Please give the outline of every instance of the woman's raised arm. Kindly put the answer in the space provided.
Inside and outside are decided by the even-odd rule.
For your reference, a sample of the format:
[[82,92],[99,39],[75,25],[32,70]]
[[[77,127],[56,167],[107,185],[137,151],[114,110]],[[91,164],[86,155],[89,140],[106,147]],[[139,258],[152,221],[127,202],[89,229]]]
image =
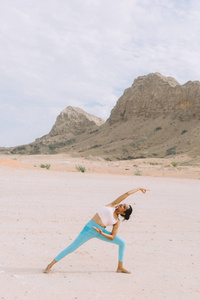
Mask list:
[[150,190],[142,188],[141,188],[138,188],[131,190],[120,196],[118,198],[108,205],[109,206],[115,206],[122,202],[124,200],[129,196],[139,191],[142,191],[142,193],[147,193],[145,192]]

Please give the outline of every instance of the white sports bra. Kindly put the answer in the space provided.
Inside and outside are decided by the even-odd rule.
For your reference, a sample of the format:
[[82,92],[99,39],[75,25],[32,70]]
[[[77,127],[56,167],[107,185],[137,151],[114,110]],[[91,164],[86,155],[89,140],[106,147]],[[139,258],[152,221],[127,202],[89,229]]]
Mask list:
[[98,211],[98,215],[99,215],[102,221],[105,226],[113,225],[117,223],[118,219],[115,219],[113,213],[114,215],[115,207],[109,207],[105,206],[103,207]]

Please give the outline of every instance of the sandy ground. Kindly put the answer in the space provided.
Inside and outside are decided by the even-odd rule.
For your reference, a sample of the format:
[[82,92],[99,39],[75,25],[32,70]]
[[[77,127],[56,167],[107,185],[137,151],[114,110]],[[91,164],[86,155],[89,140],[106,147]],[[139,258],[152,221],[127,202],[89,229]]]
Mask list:
[[[71,159],[63,156],[11,157],[1,156],[0,161],[0,225],[1,229],[0,240],[1,247],[0,268],[0,299],[29,299],[59,300],[68,299],[128,299],[141,300],[145,299],[152,300],[171,299],[184,300],[200,300],[200,292],[200,185],[198,169],[175,170],[168,166],[169,170],[162,176],[161,167],[146,162],[146,169],[141,169],[144,162],[140,162],[140,171],[149,172],[148,176],[136,176],[134,167],[128,166],[128,162],[112,162],[112,168],[107,166],[110,162],[88,160],[86,173],[77,172],[75,166],[87,162],[80,159]],[[134,213],[129,221],[121,223],[119,233],[127,242],[124,266],[133,274],[119,274],[115,272],[117,265],[117,246],[94,239],[87,243],[54,266],[52,274],[47,275],[42,272],[48,263],[76,237],[86,223],[102,205],[107,204],[126,191],[139,186],[149,188],[150,192],[145,195],[138,193],[129,197],[126,202],[133,205]],[[51,163],[50,170],[40,168],[41,163],[45,164]],[[180,172],[182,178],[177,178]]]
[[[41,164],[45,165],[50,164],[50,171],[73,172],[77,172],[76,166],[84,166],[87,173],[115,174],[137,176],[170,177],[177,178],[200,179],[200,157],[193,159],[183,155],[168,158],[168,159],[155,158],[141,159],[118,161],[106,161],[101,158],[89,156],[88,158],[72,157],[66,154],[58,154],[56,155],[0,155],[0,165],[5,165],[20,168],[30,168],[41,169]],[[178,165],[173,166],[174,162]]]

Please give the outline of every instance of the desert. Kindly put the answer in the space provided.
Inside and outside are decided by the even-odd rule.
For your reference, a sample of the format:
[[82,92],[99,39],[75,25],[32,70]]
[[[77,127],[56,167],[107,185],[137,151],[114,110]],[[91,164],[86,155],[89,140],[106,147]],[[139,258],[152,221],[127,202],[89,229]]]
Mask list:
[[[1,194],[1,257],[0,266],[1,288],[0,295],[2,299],[82,299],[134,299],[138,300],[149,299],[192,299],[197,300],[200,296],[199,282],[200,274],[200,238],[199,234],[200,226],[199,216],[200,206],[199,198],[200,188],[199,180],[200,175],[198,166],[175,167],[170,163],[178,158],[163,159],[157,160],[105,161],[101,158],[81,158],[71,157],[65,153],[55,155],[0,155]],[[85,225],[102,205],[107,204],[126,191],[141,186],[151,190],[146,194],[138,193],[129,197],[126,202],[133,206],[134,212],[129,221],[122,222],[118,234],[127,241],[124,266],[130,270],[131,274],[116,274],[117,260],[117,246],[94,239],[88,242],[54,266],[51,274],[44,274],[43,271],[49,261],[72,242]],[[82,165],[87,170],[83,173],[78,171],[76,165]],[[41,168],[41,164],[51,164],[49,169]]]
[[[200,192],[199,104],[200,82],[191,82],[181,85],[173,78],[164,76],[159,73],[152,73],[135,79],[133,85],[125,90],[110,113],[110,117],[105,121],[76,107],[69,106],[59,114],[50,132],[31,143],[8,148],[0,147],[1,205],[0,217],[2,230],[1,239],[2,252],[0,264],[1,290],[1,299],[43,299],[81,299],[105,299],[156,300],[166,299],[171,300],[199,300],[200,294],[200,222],[199,218],[200,206],[199,196]],[[131,274],[116,273],[118,246],[93,238],[52,267],[52,274],[44,274],[45,267],[77,237],[85,225],[101,207],[113,201],[122,194],[139,187],[150,190],[144,195],[140,192],[128,197],[125,201],[133,206],[133,213],[128,221],[122,222],[118,233],[126,242],[126,248],[124,266]]]
[[200,300],[200,64],[198,32],[200,27],[200,1],[141,1],[137,0],[91,1],[65,1],[61,0],[43,1],[0,1],[0,45],[0,205],[0,300],[195,300]]

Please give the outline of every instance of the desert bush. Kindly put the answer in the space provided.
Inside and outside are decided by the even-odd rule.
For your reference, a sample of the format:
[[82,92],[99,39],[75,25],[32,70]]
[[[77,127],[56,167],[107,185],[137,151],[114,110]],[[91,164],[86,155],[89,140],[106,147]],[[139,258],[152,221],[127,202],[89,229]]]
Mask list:
[[136,171],[135,171],[134,175],[138,176],[142,176],[142,171],[138,170]]
[[176,146],[174,146],[166,150],[166,154],[167,156],[171,155],[175,155],[176,153]]
[[50,169],[51,164],[50,166],[50,164],[46,164],[45,166],[45,164],[41,164],[40,167],[43,168]]
[[77,164],[76,169],[80,172],[84,172],[82,173],[86,172],[86,168],[84,166],[78,165]]
[[186,131],[188,130],[183,130],[181,134],[182,135],[188,132]]
[[173,167],[177,167],[179,164],[179,162],[175,162],[175,161],[171,163]]
[[160,130],[162,130],[162,127],[158,127],[153,131],[156,132]]

